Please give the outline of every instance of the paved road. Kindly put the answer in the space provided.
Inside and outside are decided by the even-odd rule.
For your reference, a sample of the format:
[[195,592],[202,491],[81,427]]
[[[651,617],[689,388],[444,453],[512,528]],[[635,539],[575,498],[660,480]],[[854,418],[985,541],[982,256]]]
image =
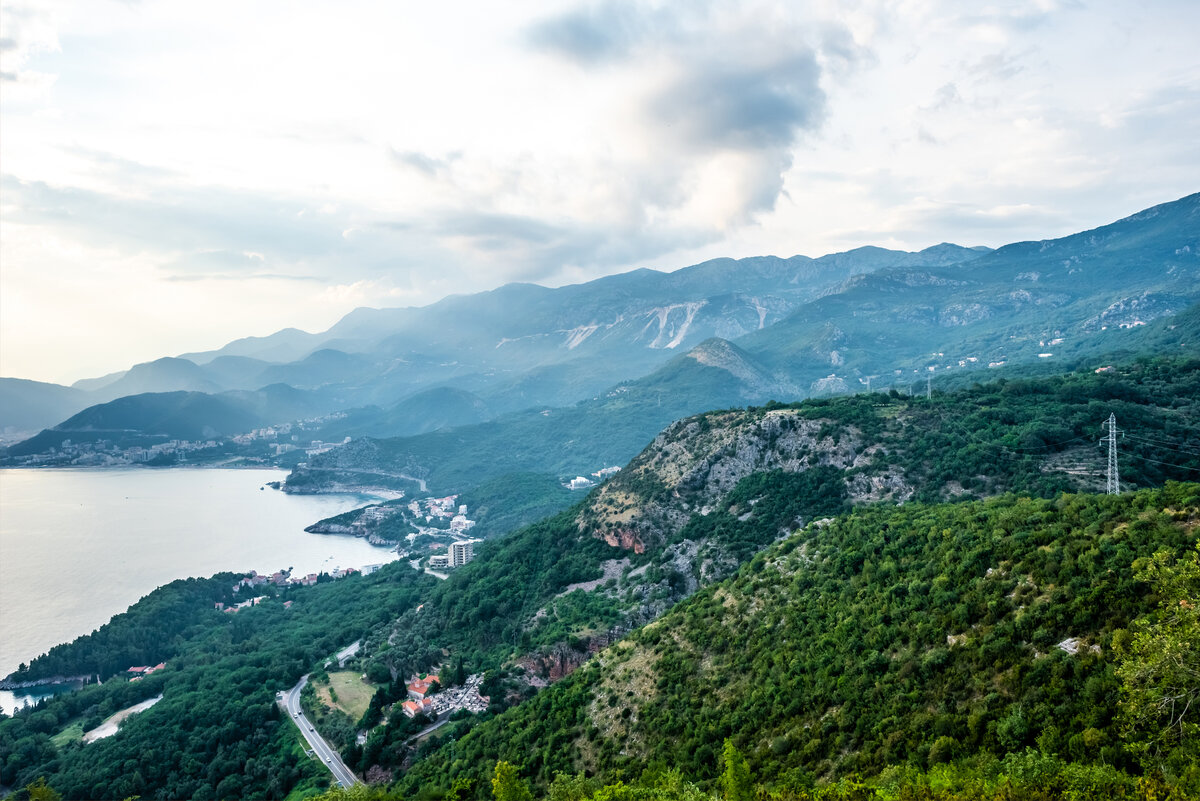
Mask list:
[[336,659],[340,668],[344,668],[346,660],[357,654],[361,645],[361,640],[358,640],[337,653],[334,658]]
[[361,783],[342,761],[339,755],[315,730],[314,726],[306,717],[300,705],[300,694],[308,679],[306,674],[295,687],[282,693],[280,700],[287,714],[298,727],[318,759],[333,773],[334,777],[342,787],[348,788]]
[[426,727],[414,735],[410,736],[406,742],[409,743],[417,741],[441,727],[450,721],[450,717],[451,713],[447,712],[438,717],[435,722]]

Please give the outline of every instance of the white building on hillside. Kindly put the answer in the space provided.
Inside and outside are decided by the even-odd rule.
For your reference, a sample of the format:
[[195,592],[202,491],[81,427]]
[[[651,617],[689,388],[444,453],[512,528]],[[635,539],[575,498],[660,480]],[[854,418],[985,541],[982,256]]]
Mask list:
[[473,545],[480,541],[472,539],[452,543],[449,555],[451,567],[459,567],[471,561],[474,557]]

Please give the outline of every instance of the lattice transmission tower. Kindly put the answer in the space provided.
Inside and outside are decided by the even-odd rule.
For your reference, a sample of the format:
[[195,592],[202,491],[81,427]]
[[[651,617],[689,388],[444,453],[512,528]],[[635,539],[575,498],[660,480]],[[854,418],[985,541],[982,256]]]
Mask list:
[[1101,426],[1107,429],[1107,435],[1100,440],[1100,444],[1108,443],[1108,459],[1106,493],[1111,495],[1120,494],[1119,473],[1117,454],[1117,440],[1125,433],[1116,427],[1115,413],[1110,413],[1109,420]]

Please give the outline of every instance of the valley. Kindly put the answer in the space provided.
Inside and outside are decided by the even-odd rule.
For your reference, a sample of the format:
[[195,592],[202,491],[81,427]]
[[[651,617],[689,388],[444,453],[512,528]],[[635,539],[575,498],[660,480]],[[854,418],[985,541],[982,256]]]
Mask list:
[[[887,769],[905,759],[927,766],[1035,747],[1050,759],[1087,763],[1094,753],[1133,776],[1141,768],[1116,724],[1116,669],[1135,619],[1151,613],[1155,597],[1135,575],[1158,550],[1183,558],[1195,540],[1197,485],[1177,482],[1200,472],[1200,362],[1158,359],[1041,378],[1000,381],[927,398],[883,393],[707,412],[667,426],[635,459],[569,509],[477,546],[476,558],[438,583],[400,563],[331,584],[283,589],[276,602],[209,619],[185,601],[182,638],[149,637],[124,660],[172,667],[139,689],[165,699],[123,725],[121,736],[84,747],[52,745],[48,740],[93,704],[125,708],[142,699],[120,679],[51,700],[0,725],[1,741],[42,756],[4,781],[28,783],[56,758],[51,784],[85,792],[72,771],[100,771],[145,736],[179,725],[170,701],[200,704],[219,691],[226,706],[287,685],[357,635],[362,644],[347,666],[370,679],[371,703],[358,721],[338,710],[313,712],[351,770],[405,794],[458,784],[483,789],[493,765],[508,760],[541,789],[560,771],[632,780],[651,764],[670,764],[704,786],[715,778],[722,741],[732,739],[760,783],[801,789]],[[482,676],[487,710],[455,717],[418,742],[407,741],[425,723],[399,713],[406,677],[436,670],[444,677],[459,664]],[[1103,479],[1103,459],[1094,450],[1089,471],[1079,440],[1096,441],[1100,409],[1116,409],[1125,431],[1123,480],[1155,488],[1110,499],[1092,494]],[[252,641],[261,678],[238,689],[206,678],[204,650]],[[235,775],[241,788],[262,787],[255,776],[224,762],[231,774],[196,773],[166,764],[140,787],[195,787]],[[94,670],[83,642],[56,649],[53,671]],[[284,760],[289,741],[266,714],[263,742]],[[319,787],[320,770],[281,775]],[[136,629],[115,618],[108,638]],[[1185,781],[1179,755],[1166,775]],[[108,778],[118,793],[136,786]],[[303,630],[316,650],[294,639]]]
[[[89,635],[55,647],[9,677],[98,676],[103,679],[0,720],[0,786],[25,787],[42,777],[69,797],[311,797],[329,787],[327,763],[313,763],[273,696],[288,689],[357,782],[353,792],[483,801],[498,774],[529,792],[585,801],[609,785],[708,794],[736,764],[766,792],[789,798],[834,797],[865,775],[876,793],[901,770],[914,787],[942,770],[988,786],[1011,779],[1045,789],[1063,775],[1084,775],[1097,796],[1155,785],[1184,798],[1200,788],[1188,711],[1149,747],[1152,706],[1134,721],[1129,699],[1148,691],[1135,675],[1164,619],[1165,576],[1184,576],[1178,609],[1191,610],[1200,463],[1200,267],[1194,247],[1198,194],[1078,235],[987,250],[944,245],[914,254],[868,248],[821,258],[717,260],[668,274],[646,270],[556,289],[517,284],[416,309],[357,310],[321,336],[294,331],[143,365],[69,389],[70,403],[124,391],[4,448],[5,466],[276,466],[290,471],[277,487],[291,497],[370,492],[377,500],[308,523],[308,532],[396,547],[402,558],[364,575],[265,584],[250,601],[230,591],[232,574],[167,583]],[[1114,414],[1120,430],[1120,495],[1107,497],[1101,424]],[[112,736],[87,744],[74,737],[116,712],[162,696]],[[163,670],[131,682],[126,666],[162,664]],[[444,698],[419,682],[436,673]]]

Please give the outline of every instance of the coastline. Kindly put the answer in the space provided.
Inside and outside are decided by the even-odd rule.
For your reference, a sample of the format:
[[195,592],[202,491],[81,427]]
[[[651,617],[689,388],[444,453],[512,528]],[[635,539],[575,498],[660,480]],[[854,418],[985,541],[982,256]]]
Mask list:
[[[95,630],[157,587],[186,577],[207,577],[222,571],[267,573],[286,565],[304,573],[393,561],[395,546],[348,536],[330,538],[303,532],[305,526],[372,501],[360,495],[321,494],[307,498],[260,490],[287,477],[285,468],[224,469],[213,466],[144,470],[123,466],[66,466],[48,470],[16,466],[1,473],[0,560],[25,568],[5,577],[0,597],[6,613],[0,627],[0,677],[5,678],[5,710],[12,699],[6,693],[36,693],[79,677],[15,673],[18,665]],[[37,575],[59,574],[72,591],[49,595]]]
[[66,676],[53,676],[40,679],[19,682],[11,680],[14,674],[10,674],[0,680],[0,690],[6,690],[11,691],[50,686],[87,683],[92,679],[92,675]]

